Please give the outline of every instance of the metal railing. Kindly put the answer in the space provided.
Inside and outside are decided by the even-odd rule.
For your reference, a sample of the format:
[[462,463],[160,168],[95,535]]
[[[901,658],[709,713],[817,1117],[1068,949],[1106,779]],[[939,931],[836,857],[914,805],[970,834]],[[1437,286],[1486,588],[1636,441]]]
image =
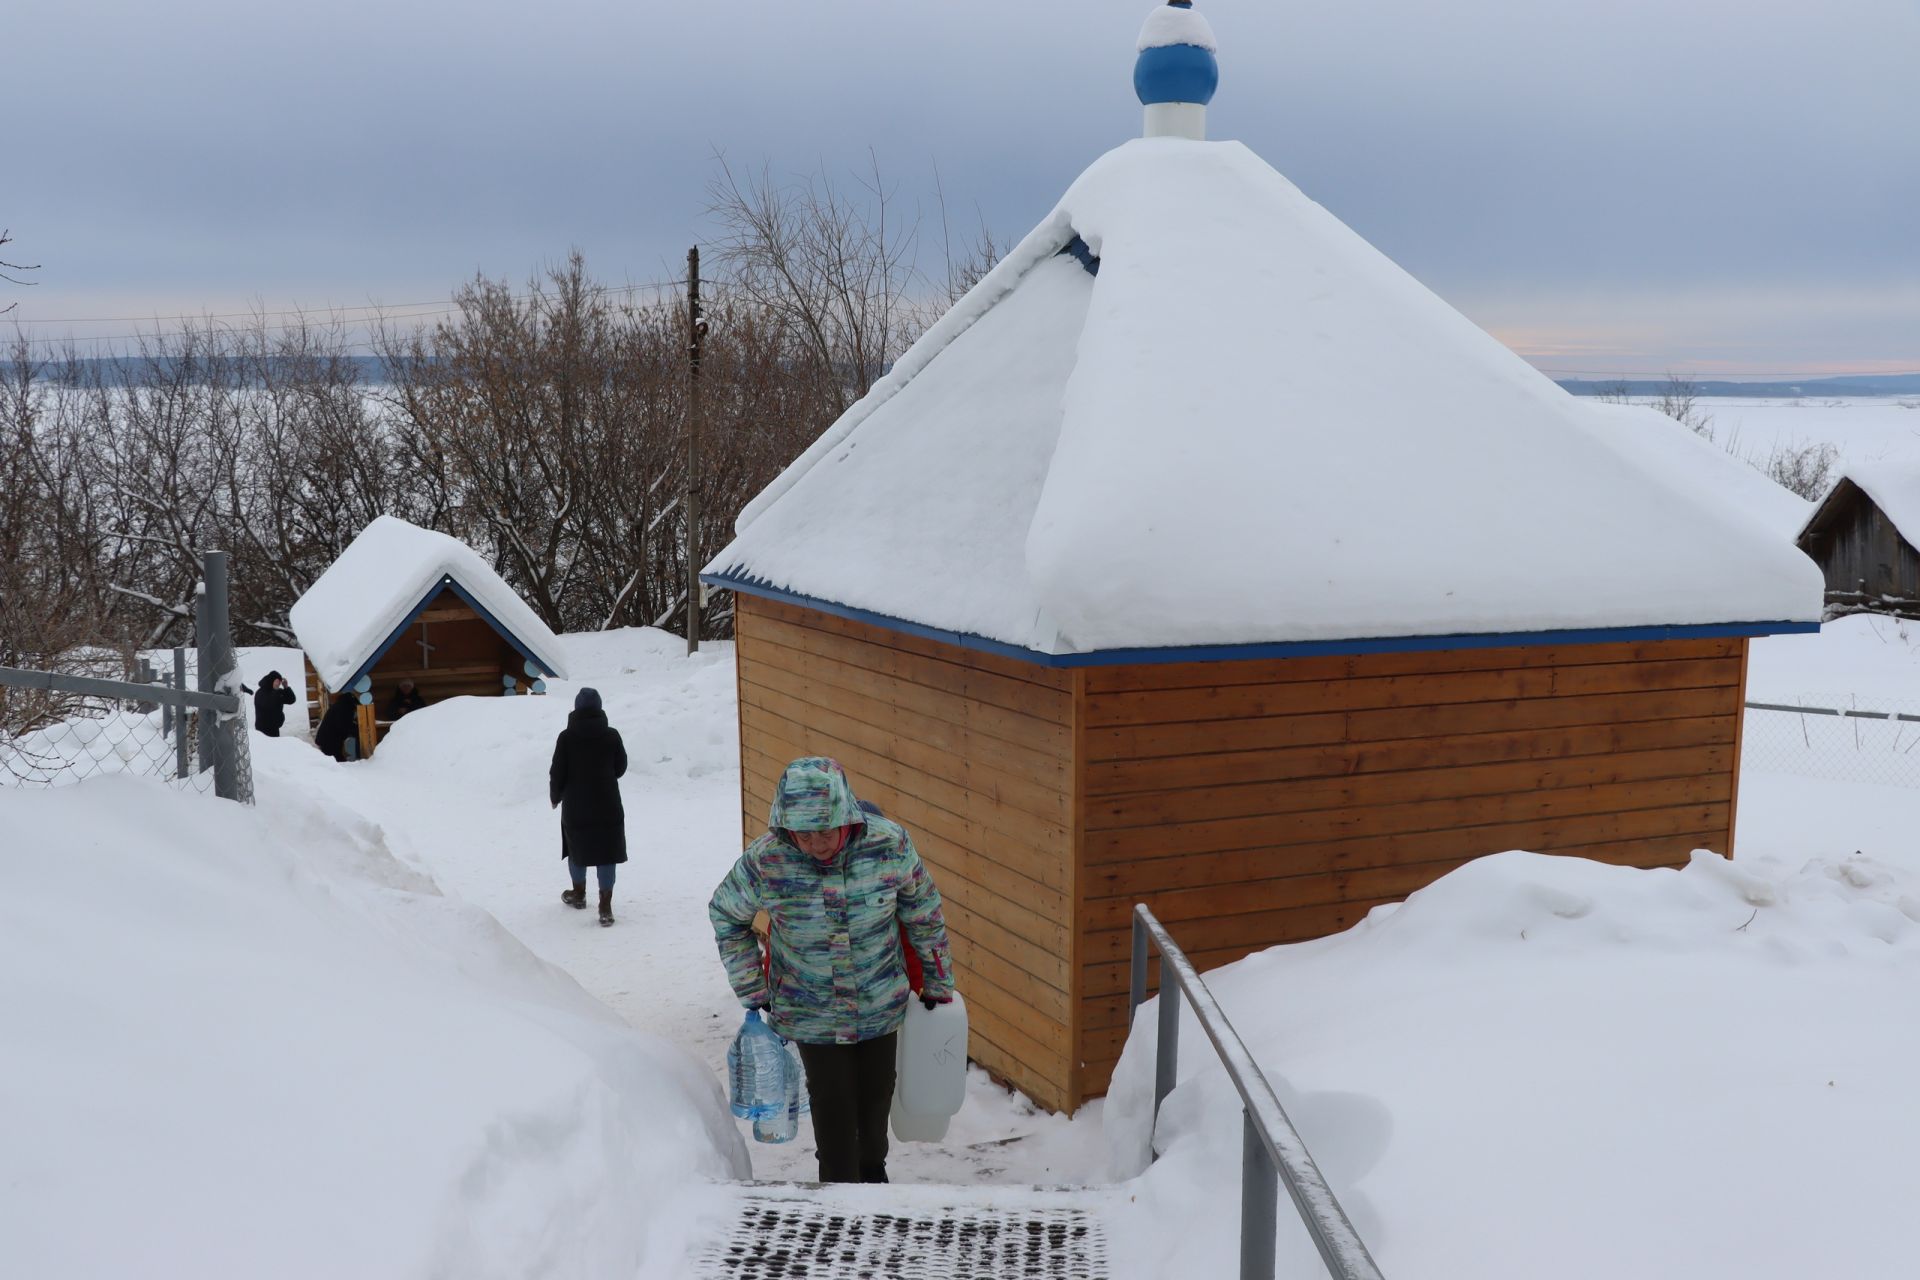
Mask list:
[[[41,722],[20,738],[0,729],[0,780],[27,785],[57,785],[99,772],[144,772],[199,784],[210,772],[215,796],[251,804],[253,797],[245,699],[241,696],[227,610],[227,556],[222,552],[203,554],[204,587],[196,601],[197,688],[188,688],[187,649],[174,649],[172,671],[155,675],[150,662],[142,659],[139,681],[112,680],[71,672],[0,667],[0,687],[63,696],[41,710]],[[105,732],[111,749],[102,757],[89,748]],[[90,744],[65,758],[69,740]],[[102,703],[122,706],[117,713]]]
[[1155,1127],[1163,1100],[1174,1087],[1177,1065],[1180,995],[1185,995],[1243,1101],[1243,1171],[1240,1264],[1241,1280],[1274,1280],[1278,1184],[1283,1182],[1328,1271],[1337,1280],[1383,1280],[1380,1272],[1259,1067],[1189,960],[1144,903],[1134,907],[1128,1027],[1146,995],[1149,940],[1160,951],[1161,967],[1154,1100]]
[[1742,742],[1742,768],[1846,782],[1864,782],[1913,788],[1920,785],[1920,702],[1897,696],[1828,692],[1801,693],[1790,701],[1747,701]]

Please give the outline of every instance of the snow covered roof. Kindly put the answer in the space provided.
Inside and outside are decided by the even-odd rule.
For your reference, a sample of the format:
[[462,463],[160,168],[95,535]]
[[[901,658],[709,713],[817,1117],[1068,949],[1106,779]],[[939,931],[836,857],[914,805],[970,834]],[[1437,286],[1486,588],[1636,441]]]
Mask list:
[[398,632],[443,584],[450,584],[531,660],[554,677],[565,678],[560,641],[523,600],[471,548],[451,537],[388,515],[372,521],[290,610],[290,622],[298,640],[329,690],[342,690],[378,659]]
[[1721,490],[1734,509],[1757,520],[1770,535],[1793,542],[1814,512],[1814,505],[1771,479],[1762,471],[1651,406],[1585,400],[1586,407],[1599,421],[1612,442],[1638,453],[1647,465],[1679,482],[1690,494]]
[[1909,545],[1920,548],[1920,465],[1910,461],[1884,461],[1875,463],[1849,464],[1817,508],[1810,511],[1797,533],[1804,537],[1827,515],[1832,504],[1842,497],[1846,481],[1863,492],[1886,517]]
[[[1786,538],[1763,529],[1736,486],[1702,486],[1631,441],[1448,306],[1241,145],[1148,137],[1106,154],[1074,183],[1056,209],[740,516],[734,541],[706,566],[711,579],[1051,657],[1204,647],[1462,637],[1699,626],[1799,630],[1820,618],[1821,574]],[[1087,269],[1061,252],[1078,239],[1098,260]]]

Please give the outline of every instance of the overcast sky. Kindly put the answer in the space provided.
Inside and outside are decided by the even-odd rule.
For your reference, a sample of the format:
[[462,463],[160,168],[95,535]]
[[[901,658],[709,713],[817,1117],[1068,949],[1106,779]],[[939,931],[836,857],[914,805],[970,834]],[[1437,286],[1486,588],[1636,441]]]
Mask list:
[[[1141,129],[1129,75],[1146,0],[549,0],[514,4],[447,0],[12,0],[1,23],[0,100],[12,160],[0,173],[0,223],[16,237],[0,256],[41,265],[33,289],[0,286],[32,336],[131,333],[129,317],[439,301],[476,272],[519,279],[577,246],[600,280],[637,283],[677,273],[696,239],[715,152],[748,167],[848,169],[872,148],[906,195],[930,203],[935,163],[956,217],[982,216],[1002,241],[1024,235],[1090,160]],[[1920,4],[1889,0],[1198,0],[1221,40],[1222,85],[1210,114],[1210,136],[1238,139],[1475,321],[1551,371],[1767,374],[1920,370]]]

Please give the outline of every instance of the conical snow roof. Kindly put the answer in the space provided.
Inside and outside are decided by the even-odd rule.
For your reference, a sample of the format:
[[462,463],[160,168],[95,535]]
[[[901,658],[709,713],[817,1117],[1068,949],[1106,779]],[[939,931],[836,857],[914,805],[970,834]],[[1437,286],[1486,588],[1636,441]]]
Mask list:
[[1742,508],[1738,485],[1700,487],[1692,470],[1675,473],[1459,314],[1238,143],[1152,138],[1129,142],[1096,161],[1030,235],[741,515],[734,541],[706,567],[710,580],[1044,656],[1121,660],[1152,650],[1395,641],[1408,648],[1487,637],[1719,627],[1750,632],[1806,629],[1821,613],[1822,577],[1805,555]]

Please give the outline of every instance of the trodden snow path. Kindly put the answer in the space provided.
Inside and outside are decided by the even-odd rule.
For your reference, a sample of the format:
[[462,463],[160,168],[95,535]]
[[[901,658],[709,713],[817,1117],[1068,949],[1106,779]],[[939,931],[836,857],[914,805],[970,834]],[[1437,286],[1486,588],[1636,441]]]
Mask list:
[[[683,640],[655,630],[564,636],[573,681],[553,683],[549,697],[454,699],[402,720],[371,761],[342,767],[324,760],[305,741],[254,739],[257,768],[267,780],[261,803],[271,806],[275,776],[381,826],[394,853],[431,875],[443,890],[481,907],[542,958],[569,974],[632,1025],[681,1046],[720,1075],[742,1012],[723,976],[706,911],[706,901],[741,849],[733,647],[714,643],[688,658]],[[1105,1151],[1097,1102],[1072,1119],[1045,1114],[973,1070],[966,1104],[941,1143],[895,1143],[888,1167],[896,1183],[1063,1185],[1103,1181]],[[568,881],[559,854],[558,816],[547,804],[547,774],[554,737],[564,725],[576,690],[587,684],[601,691],[610,722],[623,736],[631,764],[622,785],[630,860],[620,867],[614,894],[615,927],[599,928],[594,910],[570,910],[559,899]],[[757,1179],[802,1182],[817,1176],[810,1122],[803,1116],[797,1140],[780,1146],[747,1143]]]

